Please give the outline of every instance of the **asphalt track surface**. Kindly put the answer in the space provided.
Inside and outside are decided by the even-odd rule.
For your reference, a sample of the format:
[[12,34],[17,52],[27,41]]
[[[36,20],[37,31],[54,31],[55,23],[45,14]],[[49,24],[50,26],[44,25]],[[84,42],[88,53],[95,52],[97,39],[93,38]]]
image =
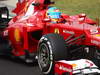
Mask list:
[[38,67],[38,64],[36,63],[33,64],[35,65],[31,64],[27,64],[22,61],[23,60],[17,59],[13,59],[9,57],[5,56],[0,56],[0,75],[41,75],[41,73]]

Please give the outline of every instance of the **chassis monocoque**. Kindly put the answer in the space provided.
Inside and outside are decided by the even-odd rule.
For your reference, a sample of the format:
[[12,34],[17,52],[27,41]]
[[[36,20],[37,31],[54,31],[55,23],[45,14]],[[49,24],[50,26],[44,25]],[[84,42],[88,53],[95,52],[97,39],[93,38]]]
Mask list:
[[[100,29],[97,25],[96,27],[96,23],[85,15],[86,14],[81,14],[73,16],[65,15],[67,14],[62,14],[62,18],[64,19],[64,22],[57,23],[53,23],[49,20],[47,20],[46,13],[50,4],[55,2],[50,2],[50,0],[41,0],[37,2],[37,0],[29,0],[28,2],[26,1],[25,3],[25,0],[22,4],[18,2],[17,7],[14,11],[16,14],[16,16],[11,19],[8,23],[6,27],[0,32],[1,33],[0,38],[2,38],[3,41],[6,41],[8,46],[9,46],[10,50],[5,50],[7,51],[14,56],[16,56],[22,58],[28,62],[27,58],[28,59],[31,60],[35,59],[32,57],[37,55],[37,57],[39,65],[40,68],[44,75],[45,74],[54,74],[54,70],[55,62],[61,60],[69,60],[84,59],[88,59],[94,61],[97,66],[100,67],[99,63],[100,61],[100,50],[99,52],[100,46]],[[8,52],[3,52],[6,53]],[[26,6],[25,4],[26,2]],[[1,27],[1,23],[0,25]],[[0,44],[2,44],[1,42]],[[5,27],[5,24],[4,25]],[[6,47],[6,44],[5,45]]]

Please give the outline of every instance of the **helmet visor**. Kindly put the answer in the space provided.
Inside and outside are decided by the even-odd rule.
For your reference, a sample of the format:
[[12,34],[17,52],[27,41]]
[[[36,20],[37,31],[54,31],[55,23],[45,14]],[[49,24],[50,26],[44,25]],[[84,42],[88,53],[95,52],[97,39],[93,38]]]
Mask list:
[[61,18],[61,12],[51,12],[47,14],[50,16],[48,17],[56,19]]

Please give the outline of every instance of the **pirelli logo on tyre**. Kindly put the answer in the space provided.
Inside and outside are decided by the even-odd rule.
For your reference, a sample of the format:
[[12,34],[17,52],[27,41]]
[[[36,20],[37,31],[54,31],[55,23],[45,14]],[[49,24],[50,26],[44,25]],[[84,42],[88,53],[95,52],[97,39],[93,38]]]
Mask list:
[[59,34],[60,32],[58,28],[56,28],[54,29],[54,33],[55,33]]

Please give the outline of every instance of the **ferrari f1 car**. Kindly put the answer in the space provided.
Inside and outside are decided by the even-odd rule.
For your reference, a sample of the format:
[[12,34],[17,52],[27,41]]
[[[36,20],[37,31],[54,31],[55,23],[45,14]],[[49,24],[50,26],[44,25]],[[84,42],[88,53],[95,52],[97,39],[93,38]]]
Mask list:
[[[81,74],[94,73],[99,73],[100,63],[100,30],[99,26],[96,25],[96,22],[89,18],[88,18],[86,14],[82,13],[74,16],[70,16],[66,14],[61,13],[58,8],[52,6],[50,5],[55,3],[50,0],[18,0],[17,7],[12,11],[17,15],[10,20],[9,18],[3,18],[4,14],[3,15],[1,11],[0,14],[0,54],[9,54],[23,59],[27,62],[31,61],[29,60],[35,61],[32,59],[36,58],[38,59],[38,63],[41,70],[43,74],[54,75],[54,74],[59,75],[67,75],[66,71],[68,71],[68,73],[69,75],[74,74],[76,73],[74,67],[75,67],[79,64],[76,63],[77,59],[78,60],[81,60],[77,62],[83,63],[80,65],[83,65],[87,67],[82,68],[77,68],[83,73]],[[66,62],[69,61],[76,62],[71,64]],[[84,72],[84,70],[87,68],[88,70]],[[89,71],[93,69],[91,68],[96,68],[92,71]],[[59,66],[60,63],[63,66]],[[87,66],[85,65],[89,64],[89,66]],[[76,60],[74,61],[71,60]]]

